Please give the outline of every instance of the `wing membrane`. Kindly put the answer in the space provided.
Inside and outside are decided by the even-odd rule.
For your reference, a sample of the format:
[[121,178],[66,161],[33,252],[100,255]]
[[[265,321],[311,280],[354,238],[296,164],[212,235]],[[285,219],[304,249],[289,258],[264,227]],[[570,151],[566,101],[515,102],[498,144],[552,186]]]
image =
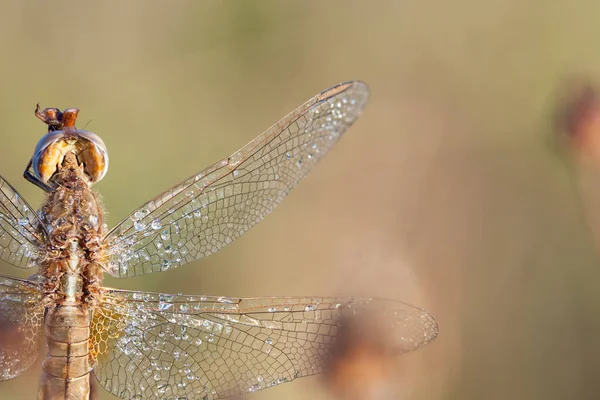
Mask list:
[[222,248],[240,236],[265,217],[314,166],[319,161],[360,114],[368,98],[368,88],[363,82],[347,82],[332,88],[312,98],[234,154],[168,190],[141,207],[120,223],[107,235],[110,251],[110,273],[118,277],[130,277],[170,269],[206,257]]
[[378,299],[324,298],[252,298],[244,299],[172,295],[110,290],[105,296],[101,314],[110,316],[103,326],[119,326],[120,332],[106,333],[106,350],[98,354],[95,373],[101,385],[120,398],[142,398],[156,396],[163,398],[193,398],[211,400],[255,391],[277,385],[297,378],[322,372],[330,348],[338,332],[342,316],[360,311],[385,315],[387,330],[385,334],[393,339],[397,351],[410,351],[423,346],[434,340],[437,334],[437,324],[426,312],[404,303]]
[[0,176],[0,259],[18,267],[25,268],[32,267],[45,238],[45,232],[39,218],[35,212],[9,183]]
[[0,380],[7,380],[17,376],[28,368],[36,359],[42,332],[43,316],[43,308],[40,303],[42,295],[40,284],[33,281],[23,280],[0,276]]

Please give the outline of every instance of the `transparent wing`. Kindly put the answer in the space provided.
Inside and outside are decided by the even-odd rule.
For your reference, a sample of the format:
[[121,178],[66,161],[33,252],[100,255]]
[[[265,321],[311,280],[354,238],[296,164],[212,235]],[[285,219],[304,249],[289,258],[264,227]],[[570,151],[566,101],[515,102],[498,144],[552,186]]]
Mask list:
[[437,335],[437,326],[433,318],[424,311],[404,303],[378,299],[326,298],[253,298],[243,299],[173,295],[110,290],[94,315],[93,342],[97,359],[94,371],[101,385],[114,394],[124,399],[157,397],[174,398],[217,399],[259,390],[287,382],[297,378],[322,372],[328,353],[334,342],[344,315],[367,312],[363,315],[382,314],[385,318],[386,336],[392,339],[396,351],[410,351],[430,343]]
[[23,280],[0,276],[0,380],[7,380],[17,376],[28,368],[36,359],[41,338],[44,309],[41,304],[42,293],[40,284],[34,281]]
[[46,234],[42,225],[36,213],[7,181],[0,176],[0,259],[18,267],[25,268],[32,267],[45,240]]
[[234,154],[168,190],[138,209],[114,228],[107,236],[110,252],[110,274],[119,277],[130,277],[170,269],[206,257],[222,248],[240,236],[266,216],[329,150],[342,134],[359,116],[367,100],[368,88],[363,82],[347,82],[334,87],[312,98]]

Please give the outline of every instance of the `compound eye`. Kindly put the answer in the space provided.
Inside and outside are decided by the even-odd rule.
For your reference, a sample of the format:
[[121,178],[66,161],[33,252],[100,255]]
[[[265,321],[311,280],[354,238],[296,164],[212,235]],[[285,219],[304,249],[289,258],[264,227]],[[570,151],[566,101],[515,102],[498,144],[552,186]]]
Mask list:
[[103,178],[108,170],[109,160],[106,146],[100,137],[92,132],[84,131],[76,131],[79,137],[78,142],[78,148],[77,155],[79,162],[84,165],[84,170],[90,178],[92,183],[97,182]]
[[60,131],[53,131],[43,136],[37,143],[32,159],[32,165],[35,176],[44,183],[48,183],[49,179],[53,176],[64,158],[65,150],[64,132]]

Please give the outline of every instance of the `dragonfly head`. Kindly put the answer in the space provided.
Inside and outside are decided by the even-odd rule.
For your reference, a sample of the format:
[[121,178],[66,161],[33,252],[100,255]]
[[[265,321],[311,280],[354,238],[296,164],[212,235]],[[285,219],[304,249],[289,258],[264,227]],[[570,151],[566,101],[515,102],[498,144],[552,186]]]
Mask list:
[[35,116],[48,125],[48,133],[42,137],[37,144],[31,162],[34,178],[43,184],[47,185],[62,167],[65,160],[73,157],[66,157],[68,153],[73,153],[86,178],[86,182],[90,185],[102,179],[108,170],[108,155],[106,147],[101,138],[92,132],[76,129],[75,124],[79,110],[74,108],[67,109],[62,112],[56,108],[48,108],[41,110],[38,105],[35,111]]

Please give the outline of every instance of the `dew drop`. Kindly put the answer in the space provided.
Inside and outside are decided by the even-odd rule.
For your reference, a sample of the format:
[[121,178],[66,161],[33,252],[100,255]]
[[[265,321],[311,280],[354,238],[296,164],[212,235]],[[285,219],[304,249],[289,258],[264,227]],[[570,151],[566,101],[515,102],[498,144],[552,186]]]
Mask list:
[[252,385],[249,389],[249,392],[255,392],[259,390],[260,390],[260,386],[258,384],[254,384],[256,385]]
[[89,221],[90,223],[93,227],[97,227],[98,225],[98,216],[94,214],[93,214],[89,216]]
[[145,209],[143,209],[136,211],[134,214],[134,218],[135,220],[139,220],[145,217],[148,213],[149,212]]
[[151,223],[151,227],[155,230],[161,229],[162,225],[160,221],[161,220],[155,220]]

